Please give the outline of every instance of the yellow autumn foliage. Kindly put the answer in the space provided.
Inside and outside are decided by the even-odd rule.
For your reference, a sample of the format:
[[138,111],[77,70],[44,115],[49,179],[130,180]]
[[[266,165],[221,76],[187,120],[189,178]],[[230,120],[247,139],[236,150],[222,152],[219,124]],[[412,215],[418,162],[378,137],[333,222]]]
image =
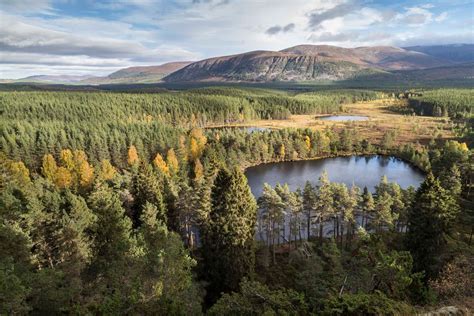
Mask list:
[[157,153],[153,161],[155,167],[163,173],[167,175],[169,175],[169,169],[166,162],[164,160],[162,156],[158,153]]
[[139,158],[137,150],[135,146],[133,145],[131,145],[128,150],[128,156],[127,161],[130,166],[137,164],[139,162]]

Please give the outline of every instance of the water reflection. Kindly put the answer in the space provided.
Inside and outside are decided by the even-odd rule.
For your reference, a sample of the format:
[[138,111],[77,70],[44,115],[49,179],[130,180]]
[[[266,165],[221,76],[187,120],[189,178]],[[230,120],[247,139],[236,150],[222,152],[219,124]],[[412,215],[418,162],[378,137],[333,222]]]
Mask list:
[[366,186],[369,190],[373,191],[376,184],[378,184],[382,176],[386,175],[390,182],[396,182],[403,188],[410,186],[418,187],[425,177],[422,172],[403,161],[394,157],[389,157],[377,155],[361,156],[339,157],[316,160],[270,163],[248,168],[245,173],[253,193],[257,198],[261,195],[263,184],[267,183],[274,187],[277,183],[287,183],[291,190],[295,190],[299,187],[302,188],[308,180],[313,184],[317,184],[319,176],[325,169],[328,173],[331,182],[344,183],[349,186],[354,184],[362,188]]

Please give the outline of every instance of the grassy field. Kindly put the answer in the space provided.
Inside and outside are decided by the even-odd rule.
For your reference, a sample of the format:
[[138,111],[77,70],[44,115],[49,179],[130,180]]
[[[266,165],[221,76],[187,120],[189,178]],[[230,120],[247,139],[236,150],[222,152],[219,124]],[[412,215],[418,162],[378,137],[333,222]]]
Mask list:
[[387,131],[394,131],[397,144],[412,143],[418,142],[422,144],[426,144],[432,139],[449,139],[454,137],[451,127],[452,121],[447,117],[428,117],[399,114],[408,110],[406,100],[385,99],[372,101],[361,102],[345,105],[343,111],[335,114],[354,115],[367,116],[369,119],[365,121],[356,121],[346,122],[321,120],[319,115],[292,115],[288,120],[257,120],[241,124],[240,126],[251,126],[281,129],[282,128],[309,128],[319,130],[323,130],[334,126],[338,129],[349,128],[354,128],[358,130],[364,138],[380,141]]

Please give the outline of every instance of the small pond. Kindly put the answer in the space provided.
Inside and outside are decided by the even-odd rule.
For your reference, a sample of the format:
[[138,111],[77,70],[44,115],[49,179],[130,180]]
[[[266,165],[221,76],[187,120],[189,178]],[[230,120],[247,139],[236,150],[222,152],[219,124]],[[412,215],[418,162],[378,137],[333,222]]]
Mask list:
[[368,120],[368,118],[367,116],[347,115],[334,115],[330,116],[326,116],[318,117],[318,119],[328,121],[361,121]]
[[352,156],[328,158],[316,160],[293,161],[264,164],[248,168],[245,172],[253,194],[257,197],[261,195],[263,184],[267,183],[274,187],[278,182],[282,184],[287,183],[291,190],[296,190],[298,187],[303,188],[307,180],[316,185],[322,172],[326,169],[331,182],[344,183],[350,187],[353,183],[361,188],[367,187],[369,190],[374,191],[374,187],[379,183],[382,176],[387,176],[389,182],[396,182],[403,188],[410,186],[418,187],[424,179],[424,174],[420,170],[397,158],[378,155],[362,156]]

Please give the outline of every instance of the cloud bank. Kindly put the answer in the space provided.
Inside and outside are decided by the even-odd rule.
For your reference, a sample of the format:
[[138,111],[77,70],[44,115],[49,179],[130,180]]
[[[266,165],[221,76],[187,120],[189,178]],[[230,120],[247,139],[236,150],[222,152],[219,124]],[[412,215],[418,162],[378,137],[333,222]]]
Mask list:
[[103,75],[124,67],[139,65],[149,65],[182,60],[196,60],[213,56],[234,54],[252,50],[278,50],[295,45],[308,43],[336,45],[346,47],[377,45],[419,45],[437,43],[473,43],[469,4],[459,0],[429,4],[425,2],[413,1],[387,4],[384,0],[335,1],[311,0],[274,0],[270,1],[236,0],[119,0],[111,2],[48,0],[2,0],[0,4],[0,78],[15,78],[38,74],[86,74]]

